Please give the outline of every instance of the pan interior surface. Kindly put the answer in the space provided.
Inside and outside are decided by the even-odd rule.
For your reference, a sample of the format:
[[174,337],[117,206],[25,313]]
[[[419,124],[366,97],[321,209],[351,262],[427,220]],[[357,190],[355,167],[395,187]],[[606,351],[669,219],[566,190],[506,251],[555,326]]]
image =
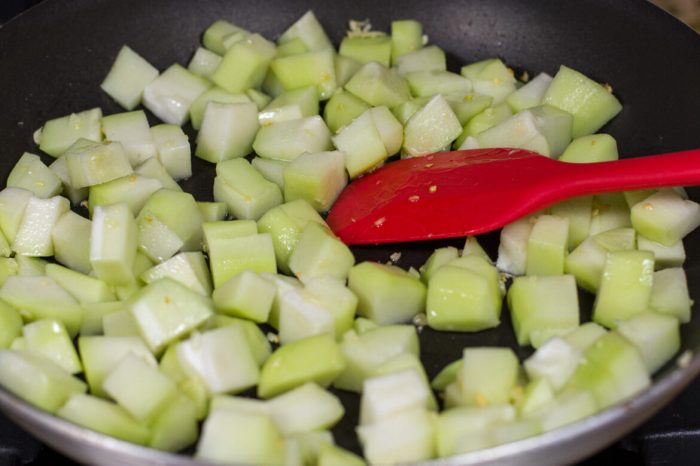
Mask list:
[[[374,28],[387,31],[393,19],[412,18],[422,22],[430,42],[443,47],[448,57],[448,68],[455,71],[459,65],[498,56],[517,71],[556,73],[560,63],[577,69],[597,80],[610,83],[625,108],[603,131],[616,137],[622,155],[633,156],[698,148],[697,113],[700,103],[696,77],[700,76],[699,41],[697,34],[647,2],[618,2],[614,0],[589,0],[576,2],[503,0],[496,2],[447,0],[387,2],[363,0],[340,2],[281,0],[261,2],[134,0],[48,0],[0,28],[0,60],[4,65],[0,80],[3,110],[0,114],[0,133],[3,137],[0,177],[4,180],[23,151],[37,151],[31,134],[48,119],[99,105],[106,115],[123,110],[98,88],[121,45],[128,45],[161,70],[175,62],[186,65],[200,40],[202,31],[216,19],[225,19],[272,39],[311,7],[336,45],[345,33],[348,19],[370,19]],[[528,453],[546,463],[573,461],[609,443],[639,423],[684,386],[700,369],[700,358],[696,357],[682,370],[671,364],[661,372],[654,387],[627,405],[603,413],[585,421],[535,439],[459,458],[456,464],[496,461],[522,465]],[[195,464],[189,458],[163,454],[119,442],[103,442],[104,438],[36,413],[2,392],[0,404],[15,406],[10,415],[45,441],[60,449],[64,437],[118,454],[122,464]],[[477,333],[435,332],[425,327],[420,335],[422,360],[430,378],[446,364],[460,357],[466,346],[510,346],[524,359],[532,350],[517,346],[507,311],[503,312],[500,327]],[[357,260],[387,261],[397,250],[402,253],[396,265],[419,267],[436,247],[462,244],[462,240],[353,248]],[[347,408],[345,419],[333,430],[338,444],[359,451],[354,429],[358,415],[358,397],[338,391]],[[182,185],[199,200],[212,200],[213,165],[192,157],[194,175]],[[700,299],[700,234],[695,233],[686,238],[686,268],[691,298]],[[696,318],[682,327],[683,349],[700,350],[700,319]],[[494,258],[499,235],[491,234],[479,239]],[[68,455],[98,463],[100,459],[81,449],[65,451]],[[588,321],[592,297],[581,295],[584,318]],[[689,196],[698,201],[700,193],[691,187]],[[187,127],[191,142],[195,133]],[[149,114],[151,125],[158,121]],[[559,447],[559,456],[550,453]]]

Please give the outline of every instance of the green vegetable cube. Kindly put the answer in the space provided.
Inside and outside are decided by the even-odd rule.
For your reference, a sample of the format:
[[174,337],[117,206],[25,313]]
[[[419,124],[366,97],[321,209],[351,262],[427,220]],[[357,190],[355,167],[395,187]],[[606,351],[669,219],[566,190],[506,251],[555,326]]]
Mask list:
[[33,353],[44,357],[53,362],[67,372],[73,374],[82,372],[82,366],[79,359],[70,337],[67,332],[64,325],[59,321],[53,318],[47,318],[38,320],[24,326],[23,331],[23,336],[25,340],[26,350]]
[[337,397],[316,384],[312,382],[296,388],[267,401],[267,405],[271,416],[281,433],[288,435],[300,432],[306,432],[315,431],[332,427],[344,415],[344,408]]
[[209,103],[215,102],[221,104],[252,103],[251,99],[244,93],[233,94],[217,86],[215,86],[202,93],[192,104],[189,110],[190,118],[192,126],[197,130],[200,130],[206,109]]
[[634,345],[640,354],[648,373],[653,374],[674,356],[680,348],[681,339],[678,319],[673,317],[652,312],[646,312],[620,322],[616,331]]
[[147,257],[154,262],[159,263],[173,256],[184,246],[184,242],[162,221],[154,215],[148,212],[142,212],[137,219],[138,233],[138,251],[142,253]]
[[49,277],[53,278],[56,282],[72,295],[82,304],[109,301],[113,301],[116,299],[112,290],[105,282],[96,278],[70,269],[57,264],[50,263],[45,266],[45,274]]
[[297,244],[289,259],[289,266],[294,275],[303,282],[322,276],[328,276],[343,280],[347,278],[348,272],[355,263],[354,257],[348,246],[338,239],[323,226],[315,222],[309,222],[302,231]]
[[158,417],[151,425],[152,434],[149,442],[149,446],[156,449],[174,452],[180,451],[196,442],[199,434],[199,428],[195,403],[185,395],[179,394],[174,401],[164,408]]
[[260,157],[289,161],[293,160],[303,153],[314,153],[328,150],[332,148],[330,131],[320,116],[313,116],[304,118],[279,122],[261,128],[256,135],[253,148]]
[[18,311],[8,304],[4,302],[0,302],[0,348],[8,348],[12,342],[14,340],[22,335],[23,325],[22,318]]
[[689,295],[687,280],[685,270],[679,267],[656,271],[653,275],[651,294],[649,300],[649,307],[651,310],[677,318],[682,323],[690,322],[692,301]]
[[334,52],[332,48],[323,48],[305,53],[275,58],[270,64],[270,69],[272,73],[267,76],[274,76],[278,81],[281,90],[288,91],[303,88],[310,86],[315,86],[318,98],[323,101],[329,99],[337,88],[335,68]]
[[285,201],[289,202],[298,199],[304,199],[320,212],[328,211],[335,200],[347,183],[347,177],[345,171],[345,158],[343,153],[338,151],[324,152],[312,154],[303,154],[291,162],[284,170],[284,193]]
[[190,72],[209,79],[219,65],[222,59],[221,55],[219,55],[203,47],[198,47],[189,62],[187,68]]
[[165,123],[182,125],[188,121],[190,107],[195,100],[211,86],[208,80],[195,74],[178,64],[173,64],[159,76],[151,82],[144,88],[142,100],[144,106]]
[[228,215],[228,209],[225,203],[221,202],[217,202],[197,201],[197,204],[201,214],[202,214],[203,225],[207,222],[223,221]]
[[183,243],[183,250],[188,251],[200,250],[202,238],[202,217],[194,197],[188,193],[166,189],[161,189],[152,195],[146,203],[139,214],[139,218],[154,217],[167,226]]
[[437,451],[438,457],[443,457],[493,446],[493,442],[487,429],[500,423],[508,423],[515,420],[515,409],[507,404],[481,407],[461,407],[448,409],[442,412],[436,421],[436,431]]
[[102,116],[102,112],[100,108],[95,108],[72,114],[47,121],[41,129],[39,140],[39,148],[44,152],[54,157],[58,157],[64,153],[68,148],[81,139],[86,139],[90,141],[98,142],[102,140],[101,127],[100,121]]
[[572,134],[574,138],[594,133],[618,113],[622,108],[620,103],[610,90],[593,81],[579,72],[565,66],[561,66],[550,85],[543,99],[543,103],[554,106],[573,114],[573,125]]
[[391,41],[392,45],[391,54],[393,64],[399,64],[398,57],[419,49],[423,44],[423,28],[420,22],[413,20],[397,20],[391,22]]
[[515,275],[521,275],[525,274],[526,268],[526,259],[528,239],[534,224],[533,218],[524,218],[518,220],[503,227],[501,231],[496,265],[499,270]]
[[33,196],[32,192],[25,189],[8,187],[0,191],[0,229],[9,242],[13,242],[23,220],[26,207],[29,201]]
[[540,73],[506,97],[505,101],[514,113],[516,113],[522,110],[540,105],[545,94],[553,78],[546,73]]
[[142,337],[152,351],[157,354],[168,344],[178,338],[185,335],[208,319],[213,314],[213,305],[209,299],[200,295],[177,282],[168,278],[163,278],[151,283],[137,292],[127,303],[127,307],[133,315]]
[[368,62],[345,84],[345,89],[366,102],[372,106],[381,106],[394,107],[410,99],[411,96],[409,87],[405,80],[400,76],[396,70],[384,66],[379,63],[373,62]]
[[210,274],[204,255],[200,252],[182,252],[161,263],[149,268],[138,277],[147,284],[159,279],[167,277],[172,279],[186,286],[192,290],[204,296],[210,296],[212,289]]
[[551,215],[541,215],[537,219],[528,238],[526,257],[526,275],[560,275],[564,273],[564,263],[568,247],[568,239],[569,223],[568,219]]
[[228,326],[239,326],[243,331],[256,363],[260,366],[265,362],[272,352],[270,342],[266,335],[256,323],[247,319],[232,317],[216,314],[211,321],[214,328],[220,328]]
[[463,131],[455,142],[456,147],[462,146],[463,142],[470,136],[476,136],[490,128],[510,118],[513,114],[509,106],[505,104],[500,104],[495,106],[487,108],[470,119],[464,127]]
[[611,136],[607,134],[591,134],[593,135],[582,136],[573,140],[566,148],[559,158],[562,161],[576,163],[584,163],[610,161],[619,159],[617,141]]
[[312,10],[309,10],[303,15],[283,33],[279,36],[279,43],[283,44],[296,39],[300,39],[309,50],[319,50],[333,47],[322,26],[317,19]]
[[451,246],[435,249],[434,251],[420,268],[419,271],[421,274],[421,279],[424,283],[428,284],[431,278],[436,271],[444,265],[459,257],[459,252],[457,248]]
[[107,182],[125,176],[130,175],[133,171],[127,154],[122,145],[118,142],[92,143],[80,139],[76,144],[70,147],[63,156],[65,160],[70,179],[70,183],[73,188],[82,188]]
[[647,251],[617,251],[608,253],[602,275],[601,282],[593,309],[593,320],[609,328],[616,328],[618,320],[625,320],[648,309],[652,290],[654,267],[654,259],[653,254]]
[[469,79],[463,77],[457,74],[446,71],[416,71],[406,74],[404,77],[407,82],[411,92],[414,97],[423,97],[432,96],[436,94],[444,94],[460,92],[465,93],[472,91],[472,85]]
[[558,336],[548,340],[538,348],[536,352],[524,362],[524,367],[530,380],[545,379],[554,391],[558,391],[563,388],[576,369],[578,365],[582,360],[582,355],[580,350]]
[[212,163],[216,163],[233,158],[246,156],[252,151],[252,144],[259,127],[258,120],[257,107],[252,102],[224,104],[216,102],[210,102],[206,108],[199,133],[197,137],[197,147],[195,151],[195,155]]
[[392,41],[390,37],[383,35],[378,35],[374,36],[362,36],[346,37],[341,41],[339,49],[339,55],[352,58],[364,64],[370,62],[378,62],[384,66],[389,67],[391,63]]
[[128,111],[135,108],[141,100],[145,87],[153,81],[159,75],[158,70],[137,53],[124,44],[120,50],[109,72],[99,87]]
[[316,90],[314,86],[307,87],[284,92],[271,101],[260,113],[258,116],[260,124],[264,126],[271,123],[294,119],[316,115],[319,113],[319,101]]
[[90,240],[90,261],[93,269],[98,277],[107,283],[115,285],[128,284],[134,280],[132,269],[136,253],[138,230],[133,216],[126,203],[108,205],[96,207],[94,212]]
[[271,236],[267,233],[218,240],[209,244],[209,250],[210,266],[215,289],[222,285],[226,281],[247,269],[257,272],[277,272],[274,249]]
[[259,369],[248,342],[246,334],[242,327],[232,325],[194,335],[187,340],[177,345],[176,349],[178,358],[186,372],[201,379],[211,394],[228,393],[235,393],[243,391],[257,384],[260,377]]
[[443,96],[438,94],[429,101],[423,108],[419,110],[409,119],[404,132],[403,151],[408,156],[416,156],[439,151],[443,148],[447,147],[458,137],[462,130],[460,122]]
[[144,162],[135,169],[134,172],[139,175],[156,179],[161,182],[163,187],[174,191],[182,191],[182,189],[169,173],[160,161],[158,157],[152,157]]
[[147,118],[143,110],[135,111],[103,116],[102,121],[102,125],[103,131],[107,140],[121,143],[127,155],[132,166],[136,166],[149,158],[156,156],[157,152],[150,130]]
[[348,286],[358,297],[358,313],[380,324],[397,323],[408,321],[417,314],[425,310],[426,292],[426,287],[419,279],[397,267],[371,262],[363,262],[350,269]]
[[[177,389],[173,381],[139,356],[132,354],[127,354],[109,374],[103,382],[103,388],[117,403],[125,409],[137,420],[148,422],[153,420],[177,394]],[[133,380],[138,380],[139,384],[134,384]]]
[[243,37],[249,33],[247,31],[225,20],[216,20],[205,30],[202,39],[203,45],[209,50],[217,54],[222,55],[226,52],[227,48],[225,44],[227,38],[229,39],[233,36],[238,35]]
[[317,462],[318,466],[331,466],[335,465],[356,466],[363,466],[366,464],[361,457],[341,447],[325,442],[320,444]]
[[417,371],[410,369],[370,378],[364,381],[360,409],[360,425],[366,425],[375,423],[412,409],[421,408],[428,409],[431,396],[430,388],[421,377]]
[[51,169],[45,165],[37,155],[25,151],[15,164],[7,178],[7,187],[22,188],[31,191],[36,197],[43,198],[48,198],[60,193],[62,188],[62,182]]
[[215,289],[212,296],[214,305],[217,311],[233,316],[249,319],[255,322],[263,323],[267,321],[276,293],[276,289],[274,285],[250,270],[244,270]]
[[[339,88],[342,88],[349,80],[362,66],[362,64],[356,60],[351,58],[339,55],[335,55],[334,59],[335,65],[336,83]],[[333,95],[343,91],[337,88]]]
[[631,222],[637,232],[646,238],[666,246],[670,246],[682,239],[690,232],[700,225],[700,205],[693,201],[684,199],[678,194],[672,190],[661,190],[633,206],[631,210]]
[[218,240],[236,238],[246,236],[255,235],[258,231],[256,222],[253,220],[219,220],[221,221],[204,222],[202,226],[204,239],[204,251],[209,251],[209,245]]
[[578,297],[575,280],[572,275],[560,275],[558,276],[538,276],[516,277],[508,292],[508,303],[518,343],[522,345],[541,342],[553,334],[564,332],[579,325],[579,312]]
[[270,62],[275,54],[275,45],[258,34],[251,34],[246,39],[236,42],[226,51],[221,62],[211,77],[213,82],[231,93],[240,93],[250,88],[257,87],[261,84]]
[[356,118],[369,109],[369,106],[363,101],[349,92],[338,91],[329,99],[324,108],[324,119],[332,133],[338,133],[342,128],[348,125]]
[[54,249],[52,239],[52,231],[59,218],[70,209],[69,201],[65,198],[57,196],[47,199],[42,199],[35,197],[30,198],[26,206],[22,220],[12,243],[12,250],[19,255],[38,257],[44,257],[54,255]]
[[90,186],[88,202],[90,213],[94,212],[95,207],[102,206],[124,202],[128,205],[133,215],[137,215],[152,195],[163,187],[162,183],[157,179],[139,175],[132,174],[106,182],[101,184]]
[[312,380],[325,388],[344,370],[346,364],[339,347],[332,335],[322,334],[295,341],[281,347],[271,355],[262,367],[260,378],[257,389],[258,396],[262,398],[268,398],[292,389]]
[[510,348],[466,348],[463,353],[462,365],[457,379],[461,389],[463,403],[469,405],[502,404],[508,402],[511,390],[516,384],[519,366],[519,360]]
[[360,426],[357,431],[365,458],[372,464],[391,464],[415,462],[432,458],[435,452],[435,414],[424,409],[412,409],[372,424]]
[[413,51],[406,53],[395,59],[395,63],[399,74],[404,75],[417,71],[446,71],[446,59],[444,51],[435,45],[417,49]]
[[584,389],[580,390],[575,389],[566,391],[542,408],[536,414],[536,418],[540,423],[543,431],[549,431],[577,421],[593,415],[600,409],[597,398],[591,390]]
[[686,257],[685,249],[682,241],[679,241],[670,246],[665,246],[654,241],[649,240],[641,235],[638,235],[637,240],[637,248],[640,250],[645,250],[654,253],[655,259],[655,268],[660,269],[672,267],[679,267],[684,264]]
[[73,394],[84,393],[87,387],[85,383],[71,375],[53,362],[39,355],[25,351],[0,349],[0,385],[10,392],[39,408],[51,412],[56,412]]
[[495,58],[481,61],[462,67],[461,74],[471,80],[475,92],[485,95],[492,96],[494,104],[499,104],[508,96],[516,90],[516,81],[513,75],[513,71],[507,68],[500,59]]
[[557,203],[550,208],[551,214],[555,216],[568,219],[569,223],[568,240],[568,249],[572,250],[578,246],[588,237],[590,229],[593,196],[584,196],[570,199]]
[[56,415],[73,423],[116,438],[137,444],[146,445],[151,435],[150,429],[135,419],[125,410],[120,406],[109,401],[89,395],[81,394],[73,394],[56,413]]

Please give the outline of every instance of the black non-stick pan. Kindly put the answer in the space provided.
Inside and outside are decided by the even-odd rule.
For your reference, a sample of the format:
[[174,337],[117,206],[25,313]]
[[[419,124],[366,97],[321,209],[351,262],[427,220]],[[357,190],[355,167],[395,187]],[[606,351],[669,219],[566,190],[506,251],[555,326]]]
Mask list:
[[[386,31],[392,19],[413,18],[422,22],[431,42],[444,47],[453,70],[461,64],[498,55],[518,71],[555,73],[560,64],[566,64],[598,80],[612,84],[625,109],[604,129],[616,137],[623,156],[634,156],[700,147],[700,86],[700,36],[646,1],[598,0],[418,0],[394,1],[360,0],[256,0],[252,1],[196,0],[48,0],[0,28],[0,176],[3,180],[24,150],[37,151],[31,135],[45,120],[99,105],[106,114],[123,111],[98,88],[121,45],[128,44],[161,70],[175,61],[187,65],[204,29],[215,19],[223,18],[273,39],[310,7],[314,10],[336,45],[345,32],[348,19],[371,19],[374,27]],[[683,368],[672,362],[656,377],[654,385],[630,401],[575,424],[523,441],[436,462],[440,464],[561,464],[575,461],[607,445],[645,420],[672,398],[700,371],[700,316],[683,327],[683,351],[690,350],[693,355]],[[0,407],[12,419],[46,443],[83,463],[109,465],[196,465],[187,455],[166,454],[113,439],[78,427],[39,411],[0,389]],[[513,346],[523,358],[529,351],[516,346],[506,310],[503,323],[496,329],[473,334],[439,333],[426,329],[421,333],[422,355],[428,375],[433,376],[443,365],[459,357],[464,346],[485,345]],[[441,242],[356,248],[358,260],[387,260],[392,252],[401,251],[400,267],[419,266]],[[358,450],[353,428],[357,419],[358,396],[340,393],[348,414],[334,431],[338,444]],[[694,234],[686,239],[688,277],[692,298],[700,296],[700,235]],[[211,199],[212,166],[194,158],[195,176],[183,184],[201,200]],[[484,236],[483,242],[493,255],[498,235]],[[700,191],[689,189],[691,198],[700,199]],[[591,297],[582,295],[583,302],[590,306]]]

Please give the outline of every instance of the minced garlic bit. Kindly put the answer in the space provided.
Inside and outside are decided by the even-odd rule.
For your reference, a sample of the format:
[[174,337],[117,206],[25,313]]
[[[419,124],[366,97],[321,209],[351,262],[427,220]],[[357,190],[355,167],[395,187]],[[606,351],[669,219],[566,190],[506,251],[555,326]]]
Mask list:
[[372,37],[383,36],[387,34],[380,31],[372,31],[372,26],[370,21],[368,18],[363,20],[349,20],[348,26],[348,30],[346,34],[347,37]]
[[478,406],[483,407],[488,405],[489,404],[488,400],[482,393],[478,392],[476,392],[475,397],[475,404]]
[[421,40],[422,38],[422,45],[424,46],[428,44],[429,40],[429,36],[427,34],[423,34]]
[[420,196],[418,195],[413,195],[409,197],[408,200],[413,203],[418,202],[420,200]]
[[382,217],[378,219],[374,222],[374,224],[376,227],[380,227],[386,220],[386,217]]
[[414,317],[412,321],[413,325],[416,326],[418,332],[420,332],[427,324],[427,317],[425,313],[420,313],[415,316]]
[[431,185],[428,190],[429,190],[430,193],[434,193],[436,192],[438,188],[437,185]]
[[652,203],[647,202],[643,204],[643,208],[646,210],[650,211],[654,209],[654,207]]
[[79,205],[84,208],[87,209],[89,208],[89,205],[87,200],[82,200]]
[[278,335],[272,332],[267,332],[266,336],[267,340],[271,343],[278,344],[280,343],[280,339]]
[[603,86],[608,92],[612,94],[613,93],[613,89],[611,85],[607,83],[606,82]]
[[677,365],[682,368],[682,367],[686,367],[691,361],[692,360],[693,352],[690,350],[685,350],[677,359]]
[[398,262],[400,260],[402,253],[400,252],[393,252],[389,257],[390,261],[394,263]]
[[520,81],[524,83],[526,83],[529,81],[530,77],[528,72],[527,71],[523,71],[519,78]]

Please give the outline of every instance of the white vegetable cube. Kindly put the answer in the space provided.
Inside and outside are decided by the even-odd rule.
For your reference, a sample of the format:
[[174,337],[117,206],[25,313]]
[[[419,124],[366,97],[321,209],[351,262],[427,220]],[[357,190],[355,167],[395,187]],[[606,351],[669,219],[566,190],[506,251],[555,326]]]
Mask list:
[[319,115],[279,122],[261,127],[256,136],[252,147],[260,157],[281,160],[290,161],[304,153],[315,153],[332,149],[331,134],[324,120]]
[[109,95],[123,107],[128,110],[135,108],[141,100],[144,88],[158,76],[158,70],[125,44],[120,50],[108,74],[100,87]]
[[448,103],[441,94],[436,94],[424,107],[419,110],[408,120],[404,132],[403,151],[408,156],[417,156],[440,151],[454,141],[462,131],[462,126]]
[[681,267],[684,263],[686,259],[686,254],[684,245],[682,241],[679,241],[670,246],[665,246],[657,242],[649,240],[641,235],[637,235],[637,248],[640,250],[645,250],[654,253],[655,259],[655,267],[657,270],[666,268]]
[[424,409],[412,409],[372,424],[361,426],[356,430],[366,458],[370,464],[386,464],[405,463],[430,459],[435,455],[435,414]]
[[68,400],[56,413],[57,416],[84,427],[119,439],[138,444],[146,445],[151,434],[150,429],[138,421],[120,406],[112,402],[94,396],[82,394],[74,394]]
[[319,277],[327,275],[341,280],[345,280],[351,267],[355,264],[354,256],[348,247],[331,233],[326,227],[314,222],[309,222],[303,230],[296,246],[290,257],[289,266],[294,275],[303,282]]
[[572,390],[564,392],[554,400],[542,408],[537,414],[536,418],[540,423],[544,432],[549,431],[577,421],[593,415],[600,409],[594,396],[590,390]]
[[237,94],[233,94],[217,86],[215,86],[202,93],[192,104],[189,110],[191,123],[194,129],[199,130],[201,127],[206,109],[209,103],[229,104],[240,103],[252,103],[251,99],[244,93]]
[[202,47],[198,47],[190,60],[187,69],[197,75],[208,78],[212,75],[221,62],[222,57],[214,52]]
[[593,320],[609,328],[615,328],[618,320],[624,320],[636,314],[646,311],[649,305],[653,285],[654,263],[653,253],[646,251],[617,251],[608,253],[602,275],[601,282],[593,309]]
[[279,296],[279,335],[281,344],[287,344],[313,335],[324,334],[335,335],[334,319],[332,313],[328,311],[323,304],[316,302],[310,294],[305,293],[303,289],[290,289]]
[[38,141],[39,147],[42,151],[54,157],[58,157],[76,142],[81,139],[97,142],[101,141],[102,137],[100,120],[102,116],[102,112],[100,108],[95,108],[68,115],[47,121],[42,128]]
[[302,154],[285,167],[283,172],[284,182],[284,193],[285,201],[289,202],[298,199],[304,199],[320,212],[328,211],[347,183],[347,178],[345,170],[345,155],[339,151],[321,152],[313,154]]
[[216,176],[214,182],[214,199],[226,203],[230,213],[236,218],[257,220],[269,209],[283,202],[281,191],[277,185],[267,180],[246,160],[242,158],[237,158],[218,163],[216,169]]
[[85,373],[86,379],[90,387],[90,392],[97,396],[106,397],[107,395],[103,388],[103,383],[106,378],[128,354],[133,354],[141,358],[151,366],[156,367],[158,363],[142,339],[137,336],[81,336],[78,340],[78,346]]
[[649,308],[660,313],[675,317],[682,323],[690,322],[692,301],[690,298],[686,274],[684,268],[676,267],[653,272],[651,295],[649,299]]
[[143,92],[143,105],[165,123],[183,125],[189,118],[189,109],[194,101],[198,97],[210,87],[210,83],[206,79],[192,73],[178,64],[174,64],[146,86]]
[[160,161],[158,157],[152,157],[144,162],[135,169],[134,172],[139,175],[155,179],[161,182],[163,187],[174,191],[182,191],[182,189],[178,183],[174,180]]
[[682,239],[690,232],[700,225],[700,205],[693,201],[684,199],[677,193],[669,189],[659,191],[633,206],[631,210],[631,217],[632,225],[639,234],[651,240],[666,246],[670,246]]
[[136,253],[138,231],[133,215],[126,204],[121,203],[107,206],[98,206],[95,210],[93,216],[90,243],[90,261],[93,269],[98,277],[107,283],[115,285],[128,284],[134,280],[132,269]]
[[634,316],[627,320],[621,321],[618,325],[617,331],[637,348],[640,354],[648,373],[653,374],[674,356],[680,348],[681,340],[679,328],[679,321],[675,317],[652,312],[648,312]]
[[195,155],[212,163],[216,163],[233,158],[245,156],[252,151],[252,145],[259,127],[257,109],[254,103],[227,103],[209,102],[206,107],[201,127],[197,137],[197,147],[195,151]]
[[33,196],[32,192],[25,189],[8,187],[0,191],[0,229],[9,242],[13,242],[22,222],[27,204]]
[[53,256],[54,252],[52,237],[52,230],[61,216],[71,208],[68,199],[58,196],[47,199],[33,197],[29,199],[20,225],[12,244],[13,251],[20,255],[39,257]]
[[216,330],[195,334],[187,340],[178,344],[176,349],[178,358],[185,371],[200,378],[204,383],[211,394],[234,393],[243,391],[257,384],[260,376],[257,363],[253,356],[246,336],[242,328],[238,326],[227,326]]
[[76,189],[104,183],[128,175],[133,172],[128,156],[122,145],[118,142],[93,143],[81,140],[68,149],[64,155],[70,179],[71,186]]
[[7,187],[22,188],[31,191],[36,197],[43,198],[51,197],[60,193],[62,187],[61,181],[51,169],[45,165],[37,155],[25,152],[15,164],[7,178]]
[[240,93],[250,88],[259,87],[265,76],[270,62],[275,54],[276,48],[274,44],[258,34],[252,34],[245,39],[235,43],[226,51],[220,64],[211,76],[212,81],[221,87],[232,93]]
[[224,409],[219,409],[211,412],[203,425],[195,456],[200,459],[219,462],[233,462],[243,464],[283,464],[283,437],[268,414],[247,413]]
[[69,373],[74,374],[82,372],[82,366],[70,337],[67,332],[64,325],[60,321],[50,318],[35,321],[24,326],[23,333],[27,351],[43,356],[50,360]]
[[353,178],[382,164],[389,154],[371,112],[367,110],[345,127],[333,138],[333,142],[337,148],[345,154],[345,164],[350,177]]
[[511,392],[517,381],[519,366],[519,362],[513,351],[509,348],[490,347],[474,348],[464,348],[461,368],[459,370],[457,379],[462,395],[462,403],[468,405],[477,405],[482,406],[492,404],[503,404],[508,402]]
[[528,108],[534,107],[540,104],[553,78],[546,73],[542,72],[530,80],[524,85],[516,90],[506,97],[505,101],[513,111],[515,113]]
[[520,345],[532,344],[538,346],[550,336],[563,333],[579,325],[579,306],[575,278],[571,275],[561,275],[559,276],[532,276],[515,278],[508,292],[508,303],[517,339]]
[[132,166],[135,166],[157,154],[146,115],[142,109],[141,110],[111,115],[102,117],[102,126],[106,139],[113,141],[120,142],[126,153]]
[[358,314],[381,324],[396,323],[408,321],[417,314],[425,310],[426,287],[420,280],[407,272],[397,267],[370,262],[363,262],[350,269],[348,287],[359,297]]
[[151,136],[156,147],[158,159],[171,177],[176,180],[185,179],[189,178],[192,174],[191,159],[191,150],[188,137],[178,125],[162,124],[150,128]]
[[0,385],[10,392],[39,408],[49,412],[56,412],[73,394],[84,393],[87,387],[84,382],[74,377],[53,362],[39,355],[24,351],[0,349]]
[[204,256],[201,252],[182,252],[165,261],[150,268],[139,275],[140,279],[146,283],[150,283],[161,278],[167,277],[179,282],[194,291],[202,295],[207,297],[211,295],[212,287],[209,269]]
[[273,420],[282,434],[288,435],[300,432],[315,431],[332,427],[344,415],[344,408],[337,397],[313,382],[310,382],[271,399],[267,403],[268,410]]
[[173,256],[184,247],[184,241],[166,224],[153,214],[142,212],[137,219],[138,233],[138,250],[145,255],[151,260],[158,263],[162,262]]
[[541,346],[537,350],[533,355],[524,362],[524,367],[530,379],[532,380],[544,378],[553,389],[557,391],[564,387],[578,365],[582,360],[582,355],[581,351],[563,339],[555,337],[548,340]]
[[563,341],[564,340],[572,346],[580,351],[584,351],[593,344],[596,340],[607,332],[605,328],[594,322],[587,322],[562,336]]
[[569,219],[552,215],[541,215],[537,219],[528,237],[526,257],[526,275],[560,275],[564,273],[564,263],[568,248]]
[[[139,213],[139,219],[144,218],[147,222],[150,217],[156,218],[164,224],[183,242],[182,250],[187,251],[197,251],[201,249],[202,233],[202,216],[194,198],[190,193],[168,189],[161,189],[153,194],[148,200]],[[162,237],[150,238],[155,241],[162,241]]]
[[250,270],[244,270],[215,289],[212,296],[214,305],[218,312],[233,316],[241,317],[262,323],[267,321],[276,293],[276,286]]
[[345,282],[329,276],[323,276],[305,282],[304,290],[304,294],[314,301],[322,305],[333,315],[335,335],[338,340],[353,326],[358,300],[354,293],[345,286]]
[[527,247],[528,239],[534,224],[530,218],[523,218],[505,226],[501,231],[496,265],[499,270],[514,275],[521,275],[525,274],[527,259]]
[[371,115],[376,128],[381,138],[387,152],[389,156],[396,154],[401,148],[403,140],[403,126],[396,118],[387,106],[372,107],[368,111]]
[[418,408],[428,408],[431,395],[430,391],[424,379],[414,370],[409,369],[371,378],[364,381],[360,409],[360,425],[372,424],[389,418],[406,411]]
[[187,395],[179,394],[175,399],[164,408],[153,423],[149,426],[152,433],[149,442],[149,446],[154,449],[175,452],[180,451],[192,445],[196,442],[199,435],[199,426],[195,404]]
[[441,413],[436,422],[436,431],[437,453],[439,457],[445,457],[489,447],[493,445],[488,431],[490,427],[502,423],[509,423],[514,421],[516,416],[515,410],[511,405],[500,405],[477,407],[462,407],[447,409]]
[[120,405],[126,409],[135,419],[148,422],[154,419],[177,394],[177,387],[171,379],[140,357],[133,354],[127,354],[116,367],[112,370],[103,383],[104,390]]
[[89,192],[87,187],[79,188],[74,188],[71,184],[70,176],[65,157],[59,157],[49,165],[50,170],[56,175],[62,184],[63,190],[63,195],[69,199],[73,205],[78,204],[87,198],[88,192]]
[[271,101],[258,115],[259,121],[262,126],[282,121],[296,119],[320,114],[319,113],[319,100],[315,86],[307,86],[307,87],[284,92]]
[[225,20],[216,20],[205,30],[201,41],[205,48],[217,54],[221,55],[225,53],[228,47],[225,45],[231,45],[231,41],[241,40],[247,36],[249,32]]

